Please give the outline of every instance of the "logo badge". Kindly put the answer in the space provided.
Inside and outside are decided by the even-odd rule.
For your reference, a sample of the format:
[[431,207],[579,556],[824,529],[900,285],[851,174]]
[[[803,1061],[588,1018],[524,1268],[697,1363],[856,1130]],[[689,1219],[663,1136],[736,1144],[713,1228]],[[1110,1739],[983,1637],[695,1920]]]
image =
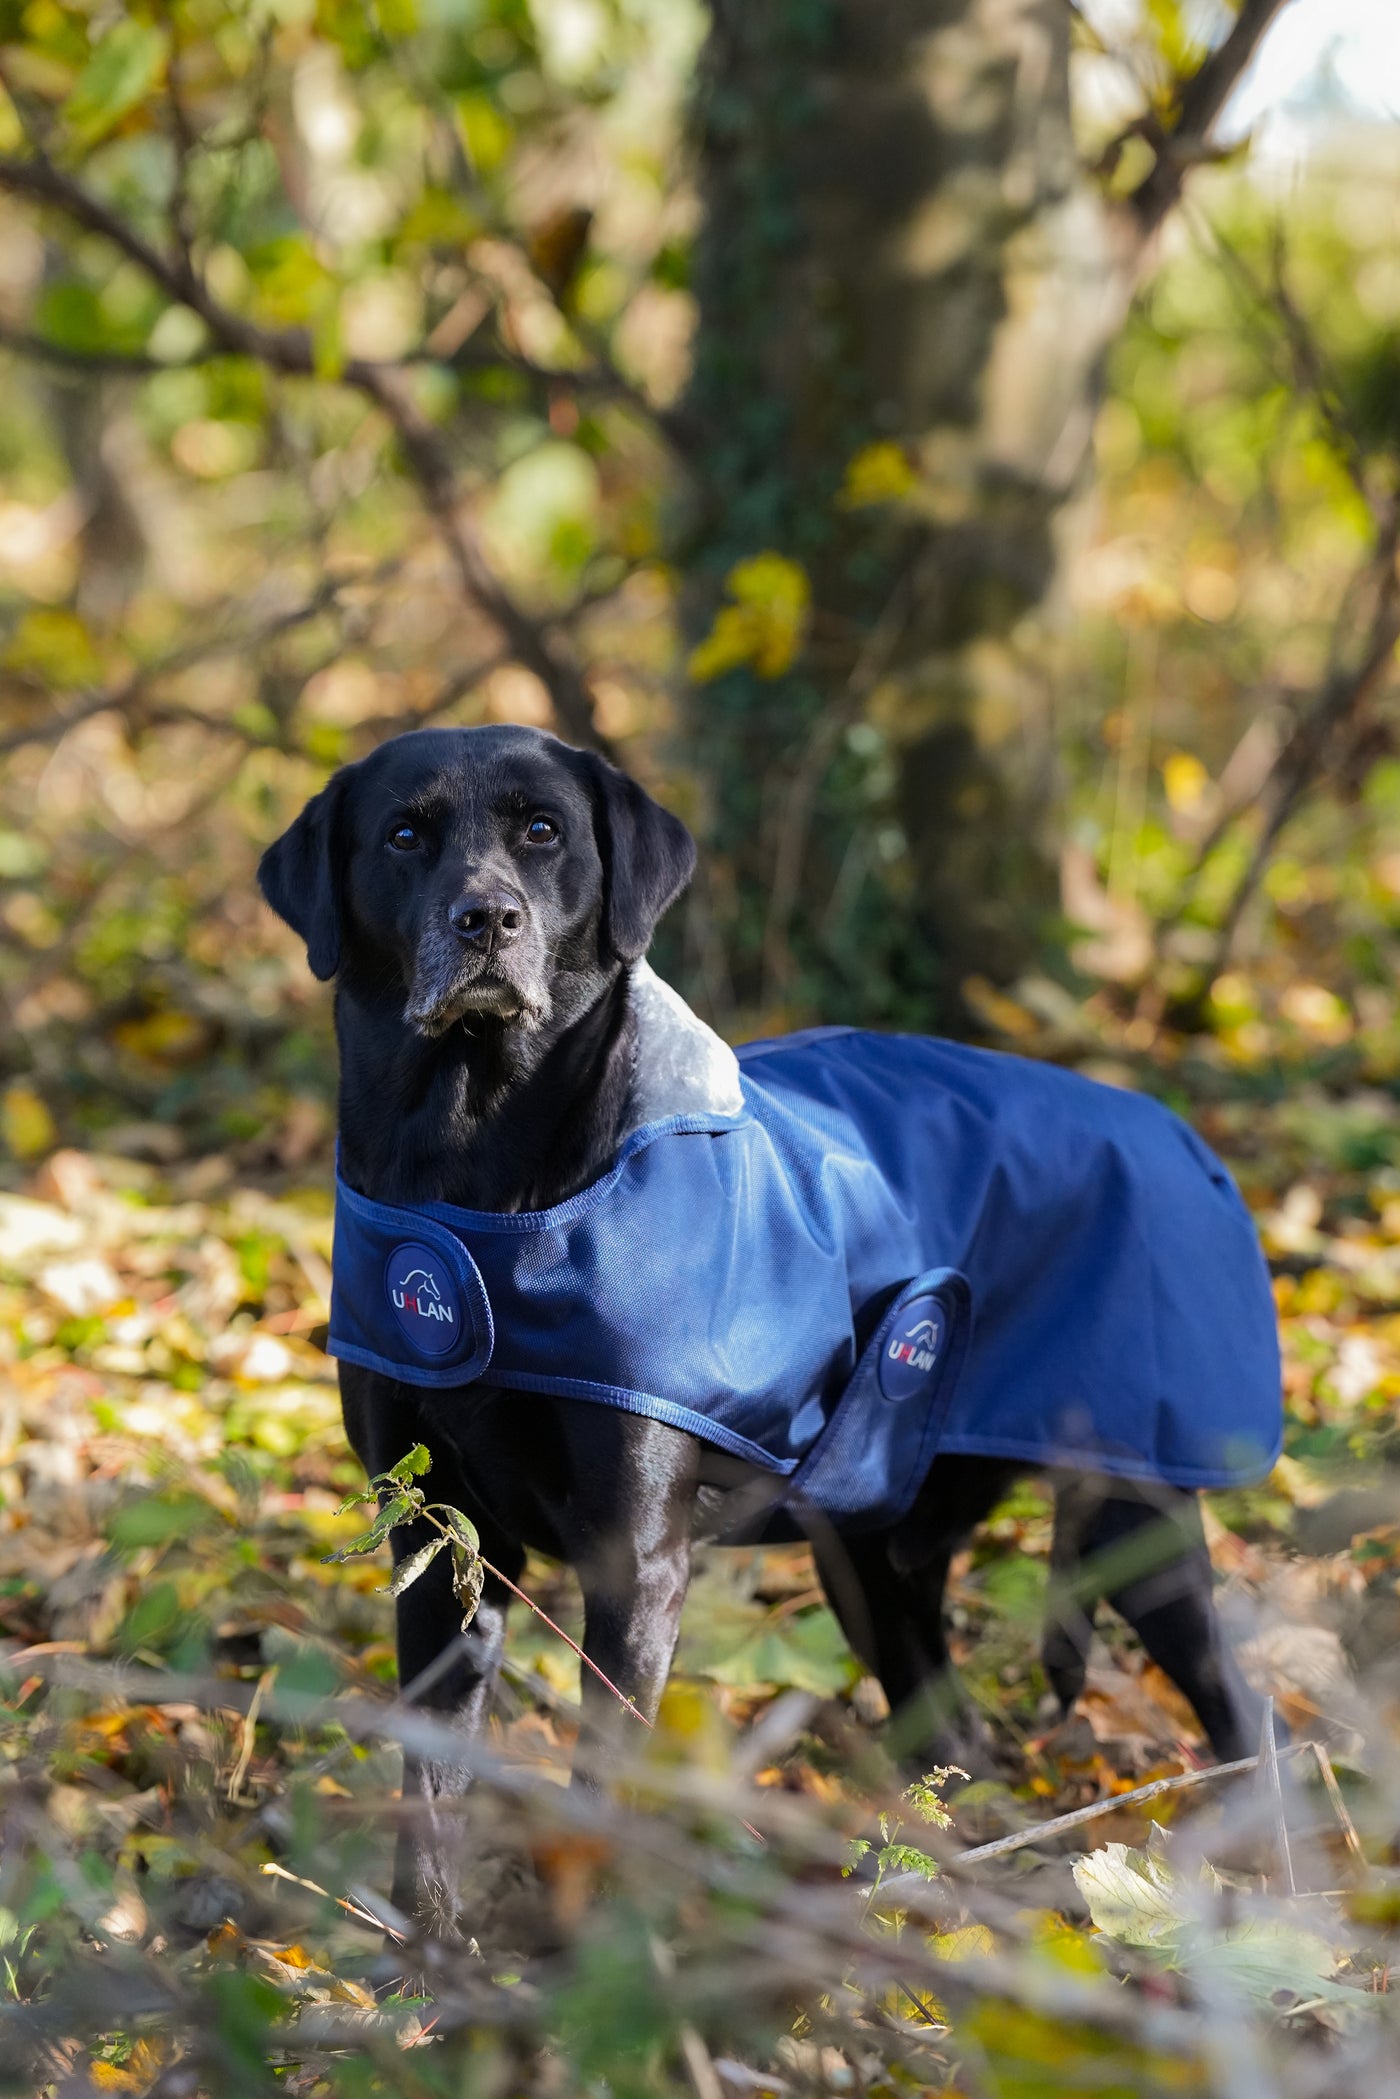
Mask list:
[[428,1357],[445,1355],[455,1349],[463,1337],[463,1317],[457,1289],[443,1259],[421,1243],[407,1242],[393,1249],[385,1268],[385,1286],[387,1299],[399,1327],[416,1352]]
[[909,1399],[924,1391],[938,1366],[949,1326],[946,1312],[938,1297],[924,1294],[903,1306],[881,1347],[877,1377],[882,1392],[891,1402]]

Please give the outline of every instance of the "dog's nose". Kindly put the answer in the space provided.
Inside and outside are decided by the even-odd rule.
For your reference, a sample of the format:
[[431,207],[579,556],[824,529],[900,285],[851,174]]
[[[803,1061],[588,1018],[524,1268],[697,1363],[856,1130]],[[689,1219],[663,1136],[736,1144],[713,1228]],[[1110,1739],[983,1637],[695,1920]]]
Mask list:
[[524,912],[520,899],[504,889],[465,893],[452,907],[449,913],[449,921],[455,933],[466,945],[485,951],[510,944],[517,936],[523,924]]

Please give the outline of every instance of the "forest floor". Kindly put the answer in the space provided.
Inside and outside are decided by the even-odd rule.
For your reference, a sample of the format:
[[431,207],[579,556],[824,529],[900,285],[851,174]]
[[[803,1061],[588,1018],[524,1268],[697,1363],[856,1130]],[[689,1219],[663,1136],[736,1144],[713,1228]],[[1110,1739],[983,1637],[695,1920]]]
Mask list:
[[[56,1152],[0,1208],[0,2092],[250,2093],[870,2091],[1330,2093],[1400,2089],[1389,1976],[1400,1898],[1400,1487],[1400,1108],[1388,1091],[1329,1094],[1321,1085],[1198,1106],[1194,1120],[1239,1174],[1273,1261],[1286,1350],[1288,1451],[1265,1486],[1211,1499],[1210,1542],[1248,1669],[1304,1751],[1255,1778],[1189,1785],[1140,1807],[1121,1796],[1207,1762],[1193,1716],[1124,1630],[1106,1623],[1077,1714],[1056,1724],[1037,1657],[1050,1540],[1045,1490],[1025,1483],[955,1565],[950,1597],[959,1663],[997,1742],[1005,1778],[944,1784],[953,1827],[900,1793],[879,1747],[883,1700],[844,1646],[803,1549],[715,1551],[700,1563],[660,1724],[613,1801],[587,1803],[564,1791],[579,1678],[568,1646],[519,1608],[475,1807],[479,1939],[446,1962],[383,1937],[404,1711],[395,1705],[387,1555],[327,1564],[363,1522],[340,1504],[363,1483],[342,1438],[333,1366],[322,1353],[331,1231],[327,1178],[307,1167],[254,1186],[232,1155],[183,1164],[96,1152]],[[1068,1836],[961,1869],[963,1848],[1092,1803],[1106,1811]],[[559,1570],[532,1562],[524,1588],[576,1635],[577,1593]],[[856,1878],[841,1878],[851,1839],[873,1844]]]

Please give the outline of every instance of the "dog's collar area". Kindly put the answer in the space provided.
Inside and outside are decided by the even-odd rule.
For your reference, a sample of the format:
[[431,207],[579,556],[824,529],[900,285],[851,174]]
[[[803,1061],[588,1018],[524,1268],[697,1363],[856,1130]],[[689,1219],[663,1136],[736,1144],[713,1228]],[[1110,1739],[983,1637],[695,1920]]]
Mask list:
[[632,967],[629,994],[636,1021],[636,1061],[619,1141],[623,1142],[646,1126],[681,1117],[733,1117],[743,1113],[744,1105],[738,1061],[733,1050],[693,1012],[685,1000],[643,960]]

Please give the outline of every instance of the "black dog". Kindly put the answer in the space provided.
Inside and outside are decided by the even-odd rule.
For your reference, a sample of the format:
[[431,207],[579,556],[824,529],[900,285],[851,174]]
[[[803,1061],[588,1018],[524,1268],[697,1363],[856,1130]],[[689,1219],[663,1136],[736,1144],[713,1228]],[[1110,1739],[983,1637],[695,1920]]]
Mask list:
[[[438,1202],[502,1212],[542,1209],[567,1199],[609,1168],[637,1076],[638,1026],[631,976],[660,916],[690,880],[696,850],[684,825],[605,761],[530,729],[502,727],[411,733],[340,771],[264,857],[258,874],[268,902],[306,941],[311,969],[336,984],[342,1176],[353,1190],[387,1205]],[[752,1516],[755,1471],[665,1422],[565,1398],[470,1383],[432,1392],[342,1361],[341,1386],[348,1437],[369,1474],[384,1470],[420,1439],[433,1451],[433,1493],[463,1507],[480,1527],[484,1555],[516,1579],[528,1546],[573,1564],[581,1580],[587,1656],[647,1714],[655,1710],[671,1660],[695,1537],[725,1535],[737,1502]],[[1055,1573],[1081,1585],[1047,1632],[1046,1671],[1066,1709],[1082,1689],[1093,1607],[1080,1570],[1099,1558],[1113,1604],[1192,1703],[1222,1759],[1251,1749],[1258,1706],[1232,1665],[1211,1604],[1211,1574],[1194,1494],[1068,1474],[1056,1477]],[[824,1582],[853,1647],[881,1681],[910,1749],[947,1754],[951,1675],[940,1610],[950,1558],[1021,1467],[971,1456],[938,1457],[896,1539],[889,1532],[815,1540]],[[489,1707],[509,1594],[490,1580],[468,1642],[442,1557],[398,1602],[399,1681],[425,1680],[422,1701],[476,1730]],[[404,1792],[419,1804],[400,1849],[394,1899],[440,1933],[459,1924],[449,1805],[466,1788],[466,1769],[408,1761]],[[617,1705],[586,1671],[578,1771],[587,1778],[616,1723]],[[1168,1549],[1139,1549],[1147,1529],[1171,1530]],[[393,1538],[400,1559],[426,1541],[402,1529]]]

